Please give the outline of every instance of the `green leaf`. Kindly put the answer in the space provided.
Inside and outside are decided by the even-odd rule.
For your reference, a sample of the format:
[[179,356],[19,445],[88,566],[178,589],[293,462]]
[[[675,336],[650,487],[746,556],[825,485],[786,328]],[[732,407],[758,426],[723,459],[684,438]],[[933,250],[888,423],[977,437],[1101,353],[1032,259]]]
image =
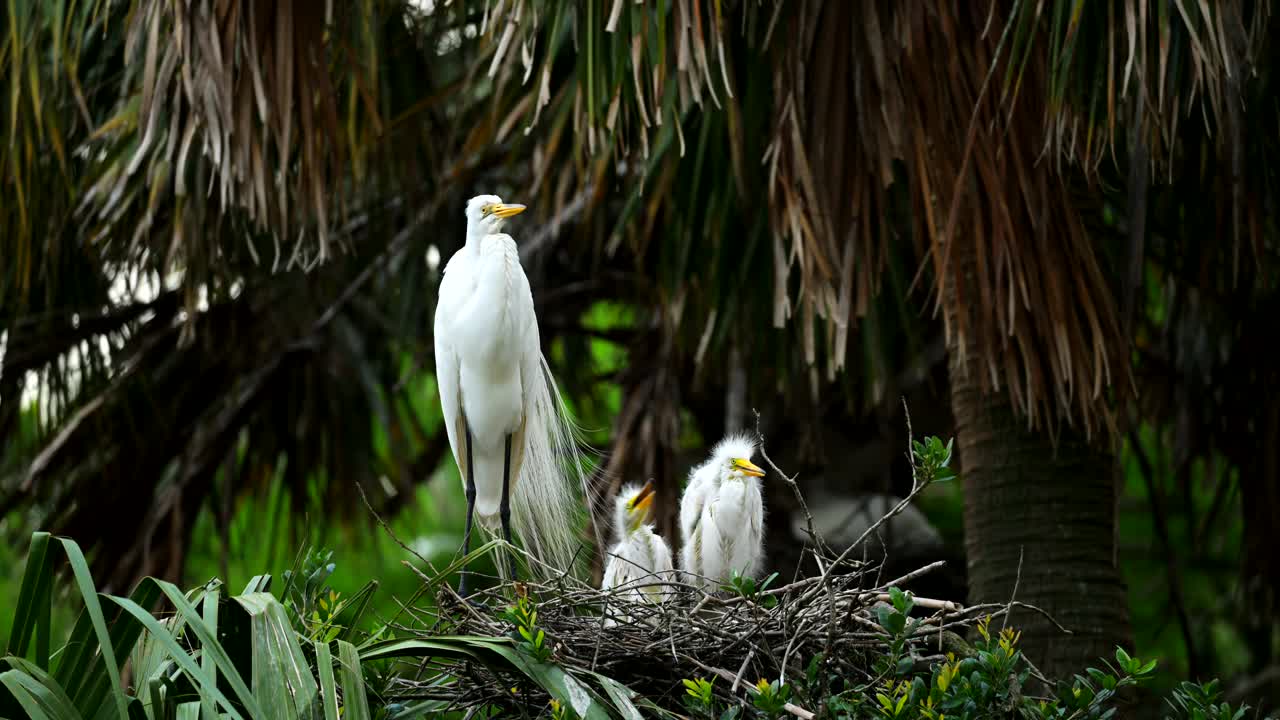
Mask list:
[[[50,534],[45,532],[37,532],[32,534],[31,543],[10,631],[7,654],[21,657],[26,655],[28,644],[35,633],[39,623],[48,621],[47,611],[52,580],[52,569],[47,559]],[[48,627],[42,630],[45,647],[43,664],[37,657],[37,664],[47,668]]]
[[341,628],[336,639],[350,640],[361,619],[369,606],[378,587],[378,581],[370,581],[345,602],[340,612],[333,618],[332,622]]
[[8,689],[31,720],[63,720],[51,714],[51,709],[41,703],[24,680],[26,676],[15,671],[10,671],[0,675],[0,684]]
[[[200,670],[194,659],[180,646],[170,632],[152,615],[129,599],[107,596],[113,601],[138,620],[170,655],[178,666],[191,678],[200,680],[201,692],[208,692],[221,703],[226,712],[235,718],[243,718],[230,702],[216,686],[210,687],[204,685],[205,676]],[[219,667],[230,682],[252,717],[262,717],[259,707],[219,645],[203,645],[205,652],[221,653],[222,657],[218,659]],[[201,625],[198,623],[192,623],[193,628]]]
[[85,604],[85,611],[89,614],[111,681],[111,692],[119,717],[127,717],[127,701],[121,684],[120,671],[112,641],[87,564],[77,544],[69,539],[60,539],[62,545],[72,569],[75,580]]
[[318,687],[283,605],[272,594],[254,593],[235,598],[236,602],[249,613],[252,638],[252,685],[254,696],[268,717],[284,717],[291,718],[305,716],[318,700]]
[[909,674],[914,666],[914,662],[912,658],[908,656],[906,656],[899,659],[896,666],[897,675],[905,675]]
[[339,720],[339,715],[337,699],[337,690],[334,675],[332,658],[328,643],[317,641],[313,644],[315,649],[316,665],[325,720]]
[[620,682],[599,673],[588,672],[602,687],[623,720],[642,720],[642,716],[638,709],[631,700],[637,696],[635,692]]
[[[112,680],[107,670],[103,654],[98,652],[90,614],[86,607],[81,613],[60,657],[54,676],[67,691],[81,714],[89,715],[106,707],[103,703],[112,686]],[[143,626],[125,612],[118,610],[109,630],[112,640],[112,648],[120,657],[133,652],[143,634]],[[130,598],[141,607],[153,607],[163,593],[153,583],[143,582],[136,586]]]
[[362,674],[359,654],[353,644],[343,640],[337,641],[339,651],[340,675],[342,679],[343,697],[342,713],[344,720],[370,720],[371,715]]
[[508,645],[491,644],[491,648],[550,694],[554,698],[573,710],[581,720],[608,720],[608,715],[601,703],[597,702],[592,692],[578,680],[557,666],[532,659],[517,652]]
[[[202,619],[216,638],[218,630],[218,603],[220,595],[218,586],[207,590],[202,601]],[[210,653],[202,653],[201,660],[201,668],[211,685],[216,686],[217,682],[217,666]],[[202,693],[200,703],[202,709],[200,713],[204,720],[218,720],[218,715],[211,697],[206,694]]]
[[[82,717],[64,690],[43,668],[22,658],[12,656],[5,659],[13,669],[0,675],[0,680],[21,703],[22,699],[20,693],[24,692],[43,709],[47,709],[51,716],[60,720],[77,720]],[[23,703],[25,709],[28,704]]]

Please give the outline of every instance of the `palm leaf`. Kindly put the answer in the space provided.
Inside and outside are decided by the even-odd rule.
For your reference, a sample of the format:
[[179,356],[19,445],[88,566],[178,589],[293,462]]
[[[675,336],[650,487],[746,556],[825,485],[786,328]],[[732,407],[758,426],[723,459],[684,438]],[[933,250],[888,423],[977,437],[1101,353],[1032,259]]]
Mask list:
[[[78,544],[62,538],[57,545],[69,564],[90,621],[81,620],[57,654],[60,662],[54,670],[10,653],[1,660],[7,667],[0,675],[0,713],[71,720],[75,718],[198,717],[317,717],[321,706],[320,687],[332,693],[332,668],[318,683],[283,605],[268,594],[251,592],[227,600],[209,586],[184,594],[171,584],[149,578],[140,583],[133,599],[97,594]],[[338,641],[343,664],[343,715],[371,718],[356,650],[349,642]],[[21,591],[28,608],[37,601],[49,604],[53,598],[41,596],[40,588],[55,565],[46,535],[36,534],[32,545],[41,551],[31,555]],[[15,648],[34,634],[47,633],[47,613],[27,610],[15,612]],[[131,696],[121,683],[117,660],[133,652],[134,683],[141,696]],[[163,595],[177,612],[165,620],[143,607]],[[122,609],[112,617],[101,611],[105,603]],[[233,692],[234,701],[219,688],[219,675]],[[316,657],[329,658],[325,644]],[[103,702],[109,692],[116,701]],[[219,616],[232,619],[218,624]]]

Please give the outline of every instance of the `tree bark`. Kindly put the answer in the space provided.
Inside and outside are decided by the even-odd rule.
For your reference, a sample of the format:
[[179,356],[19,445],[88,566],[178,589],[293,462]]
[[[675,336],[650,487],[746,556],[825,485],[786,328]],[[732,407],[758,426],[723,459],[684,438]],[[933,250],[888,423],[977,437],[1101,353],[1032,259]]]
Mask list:
[[1131,633],[1125,588],[1116,561],[1116,481],[1112,454],[1064,427],[1055,448],[1047,432],[1029,430],[1003,392],[982,392],[974,349],[970,347],[968,371],[960,367],[957,352],[950,359],[952,402],[965,496],[965,538],[971,603],[1004,602],[1014,599],[1044,609],[1073,634],[1064,634],[1037,612],[1015,609],[1008,626],[1022,631],[1021,647],[1028,658],[1050,679],[1063,678],[1099,662],[1100,657],[1113,658],[1116,644],[1131,649]]

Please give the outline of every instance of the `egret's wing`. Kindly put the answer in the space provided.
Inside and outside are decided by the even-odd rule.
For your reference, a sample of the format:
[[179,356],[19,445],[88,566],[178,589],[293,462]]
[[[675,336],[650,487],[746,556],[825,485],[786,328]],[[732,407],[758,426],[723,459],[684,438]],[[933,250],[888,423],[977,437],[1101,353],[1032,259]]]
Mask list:
[[[661,582],[668,582],[674,579],[672,556],[671,550],[663,538],[655,533],[649,533],[650,552],[653,559],[652,570],[656,576],[655,580]],[[651,599],[663,600],[669,595],[661,588],[650,586],[647,590]]]
[[461,397],[460,364],[454,343],[453,321],[458,308],[468,292],[470,266],[460,261],[460,257],[456,255],[447,266],[441,282],[434,324],[434,342],[437,383],[443,419],[451,449],[464,484],[467,472],[465,454],[460,442],[465,436],[465,419]]
[[654,555],[655,559],[654,568],[657,571],[666,573],[674,569],[672,552],[669,546],[663,538],[655,533],[652,536],[652,541],[654,545]]
[[744,486],[743,503],[744,525],[742,534],[738,538],[733,565],[744,574],[754,577],[759,574],[763,553],[763,504],[761,490],[757,482],[745,481]]
[[725,559],[722,544],[724,534],[718,522],[717,503],[716,498],[709,498],[703,509],[703,512],[695,528],[695,548],[698,558],[697,572],[707,579],[701,582],[706,586],[714,587],[724,574]]
[[701,516],[703,508],[712,490],[718,485],[717,470],[709,460],[692,469],[681,500],[680,517],[681,543],[688,543],[694,532],[695,527]]
[[680,527],[682,543],[688,544],[694,533],[697,522],[701,515],[705,499],[706,488],[695,475],[691,479],[682,496],[680,510]]
[[458,359],[451,347],[437,339],[436,346],[436,376],[443,419],[451,448],[464,483],[467,475],[465,448],[461,445],[465,435],[465,413],[462,402],[459,366]]
[[627,547],[625,542],[620,542],[608,550],[602,585],[604,589],[614,588],[627,582],[629,575],[628,570],[631,566],[627,554]]

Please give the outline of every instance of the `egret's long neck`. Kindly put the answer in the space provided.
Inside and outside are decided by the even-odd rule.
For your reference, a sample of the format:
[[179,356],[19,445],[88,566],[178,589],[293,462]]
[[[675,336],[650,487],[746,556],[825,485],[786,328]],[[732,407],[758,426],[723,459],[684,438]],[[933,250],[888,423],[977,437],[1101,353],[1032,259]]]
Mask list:
[[[455,323],[459,337],[455,344],[466,352],[473,352],[473,362],[497,363],[506,367],[518,361],[519,355],[511,348],[519,333],[511,325],[513,314],[511,306],[517,299],[512,286],[519,271],[518,252],[512,239],[503,235],[485,235],[476,247],[475,288]],[[472,252],[470,245],[463,251]]]
[[480,252],[480,248],[484,237],[490,234],[478,224],[469,221],[467,225],[465,250],[473,256],[478,257]]

